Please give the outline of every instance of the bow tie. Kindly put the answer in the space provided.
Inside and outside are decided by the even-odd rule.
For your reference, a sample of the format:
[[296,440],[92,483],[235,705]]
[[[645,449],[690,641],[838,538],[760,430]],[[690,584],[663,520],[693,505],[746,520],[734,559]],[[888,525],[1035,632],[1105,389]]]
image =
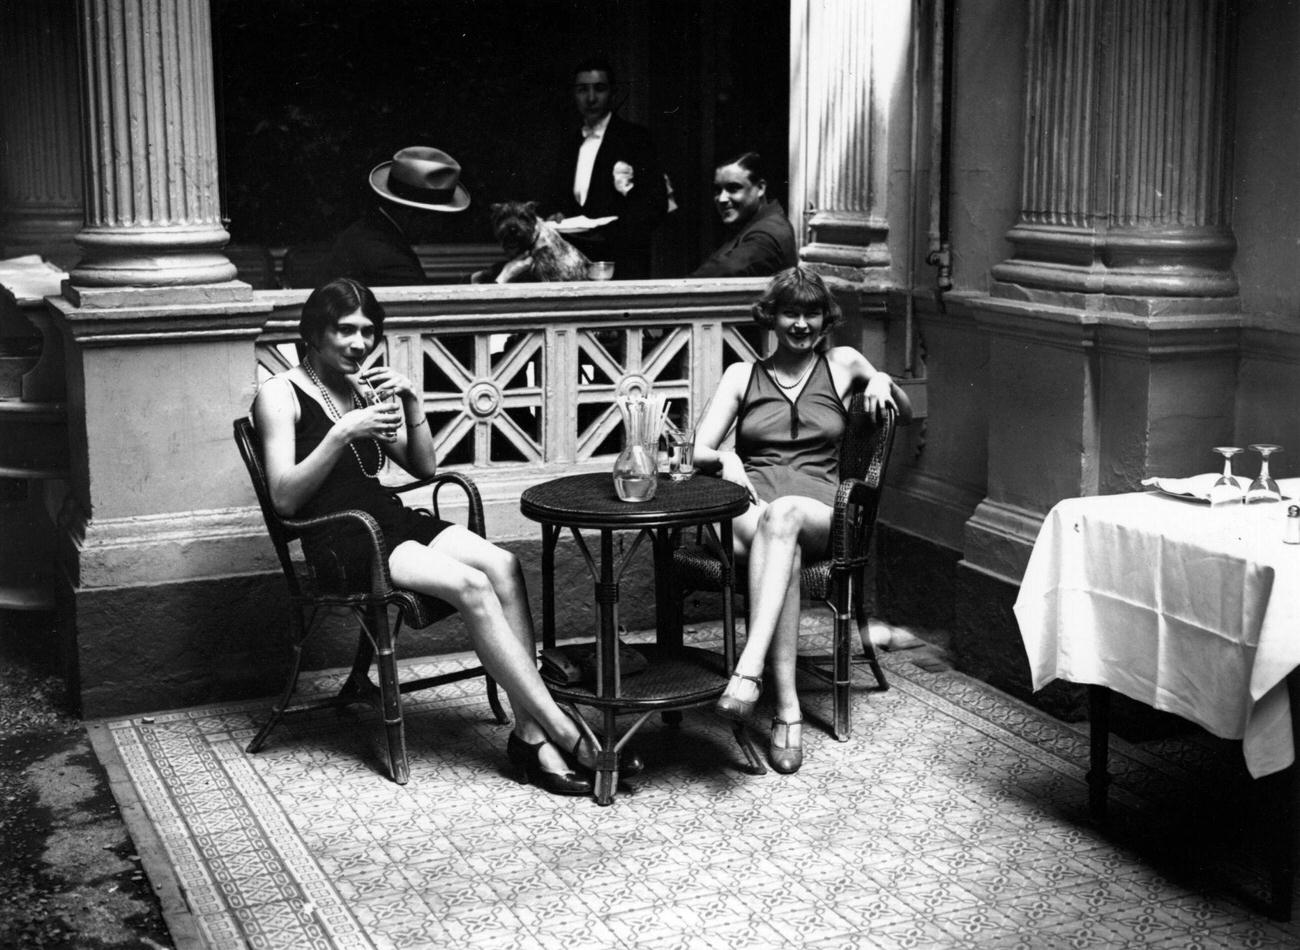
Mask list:
[[601,138],[601,129],[591,128],[584,125],[581,130],[581,133],[584,139],[595,138]]

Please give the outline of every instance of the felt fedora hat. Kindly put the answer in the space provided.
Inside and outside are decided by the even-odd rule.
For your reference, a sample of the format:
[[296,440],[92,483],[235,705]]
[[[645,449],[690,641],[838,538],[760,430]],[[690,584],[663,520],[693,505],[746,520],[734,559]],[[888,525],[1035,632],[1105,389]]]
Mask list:
[[378,164],[370,174],[370,184],[374,191],[384,198],[407,206],[434,211],[457,212],[465,209],[470,203],[470,197],[466,189],[459,183],[460,165],[450,155],[436,148],[418,146],[405,148],[396,153],[393,160]]

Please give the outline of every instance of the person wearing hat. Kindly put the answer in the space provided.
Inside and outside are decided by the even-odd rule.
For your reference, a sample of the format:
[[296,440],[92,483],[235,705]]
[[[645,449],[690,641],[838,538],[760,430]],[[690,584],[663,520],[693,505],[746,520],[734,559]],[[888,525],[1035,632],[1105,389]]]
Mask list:
[[583,125],[566,136],[556,154],[551,183],[539,213],[555,222],[581,215],[593,219],[615,217],[612,222],[581,232],[565,232],[565,237],[592,260],[614,261],[614,280],[650,277],[650,237],[667,213],[668,201],[665,179],[648,130],[618,117],[613,111],[614,73],[608,61],[596,56],[579,63],[572,72],[574,100]]
[[449,154],[433,147],[418,146],[401,149],[392,159],[373,168],[368,181],[377,199],[367,211],[338,235],[317,276],[318,285],[343,276],[369,286],[387,286],[429,283],[412,245],[425,239],[436,214],[461,212],[470,205],[470,196],[460,181],[460,165]]

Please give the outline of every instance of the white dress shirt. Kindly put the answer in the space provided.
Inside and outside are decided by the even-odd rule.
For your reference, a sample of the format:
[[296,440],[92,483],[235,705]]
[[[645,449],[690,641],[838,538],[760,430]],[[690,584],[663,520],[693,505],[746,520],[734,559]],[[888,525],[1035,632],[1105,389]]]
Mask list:
[[573,190],[574,197],[580,206],[585,203],[597,154],[605,131],[609,123],[612,113],[608,113],[593,127],[584,126],[582,130],[584,140],[580,147],[576,163]]

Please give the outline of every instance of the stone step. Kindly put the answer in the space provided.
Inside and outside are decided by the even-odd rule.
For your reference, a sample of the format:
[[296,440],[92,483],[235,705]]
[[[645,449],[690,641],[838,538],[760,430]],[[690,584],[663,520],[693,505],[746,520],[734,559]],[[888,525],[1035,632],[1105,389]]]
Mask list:
[[54,561],[55,529],[39,500],[32,496],[0,504],[0,536],[5,539],[0,548],[0,609],[26,611],[54,610]]
[[0,577],[0,610],[8,610],[28,612],[53,611],[56,607],[52,582],[43,585],[19,586],[10,586]]
[[16,398],[21,394],[21,378],[37,363],[37,357],[22,355],[0,355],[0,398]]
[[67,476],[69,452],[67,437],[66,408],[63,403],[23,401],[14,397],[1,397],[0,402],[0,477],[37,479],[62,478]]

